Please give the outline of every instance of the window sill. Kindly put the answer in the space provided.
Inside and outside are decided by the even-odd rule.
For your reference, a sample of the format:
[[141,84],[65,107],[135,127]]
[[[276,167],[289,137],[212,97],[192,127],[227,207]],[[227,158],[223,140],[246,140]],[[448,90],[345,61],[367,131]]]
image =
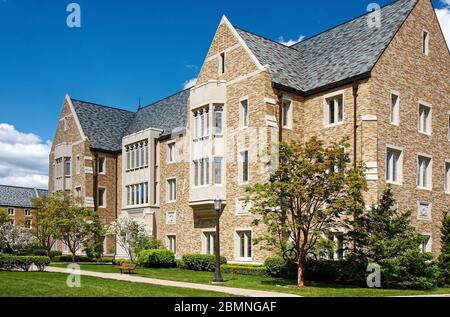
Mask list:
[[390,125],[397,127],[401,126],[400,125],[400,122],[390,122],[389,121]]
[[323,127],[327,128],[331,128],[341,126],[344,124],[343,120],[342,122],[332,124],[328,124]]
[[245,186],[249,185],[249,184],[248,180],[247,182],[239,183],[239,186]]
[[389,184],[397,186],[402,186],[403,184],[403,182],[398,182],[386,180],[386,183]]
[[293,130],[293,127],[291,126],[283,126],[283,129],[288,130]]
[[239,258],[235,258],[234,260],[239,262],[246,263],[253,262],[253,259],[251,258],[243,258],[237,257]]
[[432,132],[426,132],[418,130],[418,133],[424,135],[428,136],[432,136]]
[[445,191],[446,196],[447,195],[450,195],[450,192],[449,191]]
[[432,188],[428,188],[419,186],[417,186],[418,191],[419,190],[432,191]]

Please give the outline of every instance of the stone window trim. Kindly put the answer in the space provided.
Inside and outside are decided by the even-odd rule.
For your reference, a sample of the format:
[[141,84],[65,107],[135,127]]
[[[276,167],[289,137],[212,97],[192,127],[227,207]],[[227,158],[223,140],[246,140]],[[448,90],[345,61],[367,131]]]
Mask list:
[[175,254],[177,253],[177,235],[174,233],[170,233],[166,234],[166,239],[165,237],[167,249],[171,251]]
[[444,163],[444,190],[447,195],[450,195],[450,159],[446,159]]
[[[399,126],[401,121],[400,116],[401,99],[400,94],[399,92],[395,90],[391,90],[389,96],[389,103],[390,115],[389,122],[390,124],[395,126]],[[394,105],[393,100],[394,95],[396,97],[396,101]]]
[[76,188],[75,186],[75,196],[77,197],[81,197],[82,195],[82,188],[81,186],[77,186]]
[[[107,188],[105,187],[99,186],[97,192],[98,207],[101,208],[107,208]],[[102,198],[100,201],[100,196],[102,196]],[[100,203],[101,201],[101,205]]]
[[400,155],[398,161],[399,165],[397,167],[397,176],[398,180],[396,181],[390,180],[389,181],[387,173],[385,176],[386,183],[399,186],[403,185],[403,166],[404,148],[402,147],[397,146],[389,144],[386,144],[385,159],[385,163],[387,168],[389,150],[400,152]]
[[[417,153],[416,158],[416,166],[417,164],[416,170],[417,168],[416,175],[417,181],[416,183],[417,189],[429,191],[432,191],[433,187],[433,176],[432,178],[433,172],[433,156],[425,153]],[[420,186],[419,178],[420,168],[419,164],[421,158],[429,159],[429,166],[428,166],[426,178],[427,186]]]
[[224,75],[226,72],[226,63],[227,55],[225,51],[222,51],[222,52],[218,54],[219,59],[218,72],[219,75]]
[[98,174],[102,175],[106,175],[106,157],[104,156],[98,156],[97,169]]
[[234,257],[236,261],[243,262],[253,262],[253,248],[252,241],[247,241],[247,243],[244,247],[244,253],[248,255],[248,246],[249,248],[248,242],[250,245],[250,249],[251,253],[250,256],[244,256],[243,258],[241,255],[241,238],[240,234],[244,233],[246,234],[250,233],[251,240],[253,240],[254,235],[253,230],[251,227],[245,227],[241,228],[235,228],[234,231]]
[[420,249],[422,253],[431,253],[432,251],[432,246],[433,240],[432,236],[433,236],[431,232],[423,232],[419,234],[424,237],[428,237],[428,240],[424,242],[426,243],[420,245]]
[[211,118],[210,103],[196,108],[192,110],[192,127],[193,125],[192,133],[193,135],[192,140],[195,142],[205,140],[210,138],[211,130]]
[[27,229],[32,229],[32,219],[26,219],[24,222],[24,227]]
[[[238,151],[238,184],[242,186],[243,185],[248,185],[250,182],[250,152],[248,148],[244,148],[239,150]],[[248,180],[244,181],[244,162],[242,157],[244,152],[247,152],[247,179]]]
[[[239,99],[239,129],[242,130],[248,129],[250,124],[250,103],[249,98],[248,96],[244,96]],[[244,103],[246,103],[246,109],[244,109]]]
[[[177,200],[177,181],[176,177],[171,177],[166,179],[166,202],[169,203],[175,203]],[[174,189],[173,198],[175,199],[172,199],[171,186],[172,182],[174,182]]]
[[[417,127],[419,133],[424,135],[431,136],[433,131],[432,120],[433,113],[432,104],[423,100],[419,100],[418,104],[417,113],[418,118]],[[427,124],[427,126],[421,127],[421,107],[425,107],[429,109],[428,115],[425,119],[425,124]]]
[[[294,106],[293,99],[289,96],[283,96],[282,99],[282,124],[284,129],[287,129],[292,130],[293,128],[293,104]],[[286,114],[286,111],[286,105],[288,105],[288,110]]]
[[26,217],[30,217],[32,216],[32,212],[31,209],[24,209],[24,216]]
[[[201,253],[204,254],[214,255],[215,245],[216,229],[214,228],[209,228],[207,229],[202,229],[201,236]],[[208,243],[209,245],[209,251],[208,248]]]
[[126,155],[123,156],[126,161],[124,165],[126,166],[125,171],[128,172],[136,171],[142,169],[149,168],[149,141],[150,140],[147,139],[125,145],[125,149]]
[[176,141],[171,141],[167,143],[167,164],[172,164],[176,163],[177,156],[176,153]]
[[422,46],[421,44],[422,50],[422,54],[426,55],[427,57],[429,54],[429,50],[430,32],[426,29],[424,28],[422,31],[422,36],[421,41],[422,39]]
[[15,208],[8,208],[8,215],[11,216],[15,216]]
[[[431,222],[432,220],[432,209],[433,205],[432,202],[427,201],[423,200],[418,200],[417,203],[417,219],[420,221],[427,221]],[[429,210],[427,215],[425,216],[421,216],[420,211],[421,207],[426,205]]]
[[[339,126],[344,124],[346,118],[345,103],[345,90],[340,90],[324,95],[323,98],[323,107],[324,127],[327,128]],[[329,108],[328,100],[334,98],[342,96],[342,120],[334,123],[330,123]]]

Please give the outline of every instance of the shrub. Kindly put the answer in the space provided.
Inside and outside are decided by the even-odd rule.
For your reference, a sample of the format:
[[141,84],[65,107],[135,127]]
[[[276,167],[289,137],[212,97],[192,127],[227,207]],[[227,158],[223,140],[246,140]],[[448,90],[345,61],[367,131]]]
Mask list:
[[267,258],[264,264],[266,268],[266,273],[268,276],[275,277],[283,277],[287,276],[288,270],[288,266],[285,260],[280,256],[273,256],[275,257],[271,257]]
[[46,252],[45,248],[36,246],[32,246],[18,253],[17,255],[26,256],[46,256]]
[[119,266],[121,266],[123,264],[130,264],[132,263],[131,260],[127,259],[115,259],[114,261],[113,259],[113,264]]
[[176,268],[183,269],[185,269],[185,265],[183,261],[184,260],[178,259],[177,260],[176,258],[175,263]]
[[52,251],[54,250],[50,251],[50,255],[49,253],[51,259],[53,259],[58,256],[62,256],[62,252],[60,251]]
[[[199,271],[209,271],[211,272],[215,270],[215,255],[192,254],[187,254],[183,255],[182,260],[186,269],[190,270]],[[227,261],[225,257],[221,257],[221,261],[220,261],[222,265],[227,263]]]
[[224,264],[226,265],[222,265],[222,272],[225,273],[238,274],[247,275],[260,276],[264,276],[266,272],[266,267],[261,265],[257,266],[253,265],[232,265]]
[[39,271],[43,271],[50,262],[50,258],[45,256],[18,256],[4,255],[0,255],[0,270],[7,270],[7,271],[19,269],[25,271],[29,271],[32,265],[36,265]]
[[315,260],[309,259],[305,262],[304,269],[305,279],[311,281],[330,283],[335,283],[347,285],[365,286],[366,284],[367,273],[366,272],[367,264],[353,259],[349,259],[337,261],[333,260]]
[[175,257],[174,253],[168,250],[162,249],[156,249],[152,250],[145,250],[140,252],[138,256],[138,263],[142,266],[146,267],[159,268],[167,268],[175,266]]
[[[72,255],[63,255],[59,256],[57,256],[52,260],[55,262],[72,262]],[[96,262],[94,260],[86,256],[77,256],[79,255],[75,256],[75,262],[88,263]]]

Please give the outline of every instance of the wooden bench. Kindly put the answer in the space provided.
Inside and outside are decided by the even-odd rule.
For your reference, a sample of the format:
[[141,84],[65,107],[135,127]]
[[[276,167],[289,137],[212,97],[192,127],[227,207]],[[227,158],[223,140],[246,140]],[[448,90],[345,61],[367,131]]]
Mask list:
[[120,270],[121,274],[123,274],[123,271],[128,271],[129,275],[130,274],[136,269],[137,265],[135,264],[128,263],[124,263],[120,266],[115,267]]

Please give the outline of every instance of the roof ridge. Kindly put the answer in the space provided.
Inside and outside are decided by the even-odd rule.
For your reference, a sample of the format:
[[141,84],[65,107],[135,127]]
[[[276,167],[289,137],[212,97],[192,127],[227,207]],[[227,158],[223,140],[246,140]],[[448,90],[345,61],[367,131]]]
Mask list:
[[247,30],[240,27],[237,27],[235,26],[236,29],[250,34],[256,36],[274,43],[286,48],[295,49],[293,50],[299,51],[292,46],[288,46],[274,40],[262,35],[257,34],[253,32]]
[[0,187],[4,187],[17,188],[23,189],[36,190],[41,190],[48,191],[48,189],[39,188],[31,187],[18,186],[12,185],[8,185],[0,184]]
[[100,107],[107,108],[111,109],[125,112],[134,113],[133,111],[116,107],[108,106],[92,102],[78,99],[74,98],[71,97],[70,99],[74,101],[77,101],[86,104],[88,104]]
[[152,103],[140,108],[140,110],[142,110],[144,109],[152,106],[163,101],[175,96],[184,92],[191,89],[193,87],[188,87],[190,88],[187,88],[172,94],[166,97],[156,101]]
[[[371,12],[366,12],[356,17],[329,28],[317,34],[313,35],[310,37],[306,38],[299,42],[292,45],[293,48],[296,49],[294,46],[299,46],[304,43],[308,42],[310,40],[330,31],[359,19],[369,14],[373,13],[373,11],[369,11]],[[393,2],[380,6],[380,10],[384,9],[397,3],[397,2],[406,1],[413,1],[417,2],[419,0],[394,0]]]

